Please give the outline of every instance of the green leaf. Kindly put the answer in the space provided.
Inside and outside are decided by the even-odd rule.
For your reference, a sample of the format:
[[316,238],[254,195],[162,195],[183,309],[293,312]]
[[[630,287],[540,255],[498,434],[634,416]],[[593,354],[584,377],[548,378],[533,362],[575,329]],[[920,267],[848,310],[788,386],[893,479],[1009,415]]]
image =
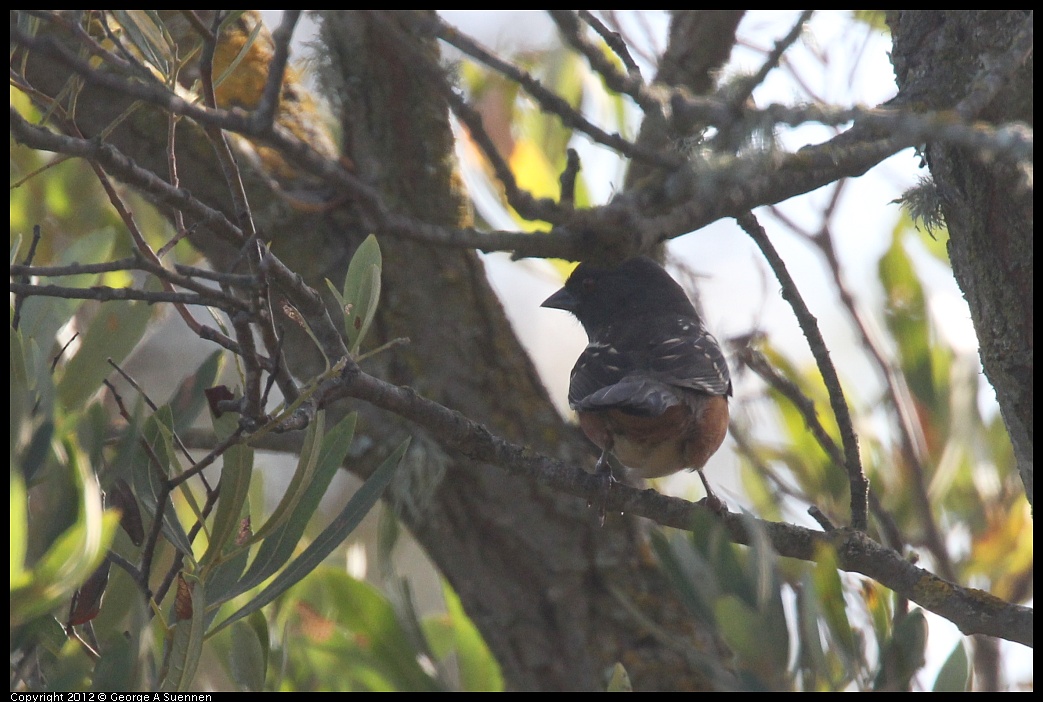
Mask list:
[[886,295],[886,323],[898,348],[902,367],[905,372],[909,386],[918,399],[928,407],[935,407],[937,399],[933,381],[931,348],[926,301],[921,282],[902,241],[901,235],[896,232],[893,237],[891,246],[880,259],[878,266],[880,279]]
[[337,290],[334,284],[327,278],[325,281],[330,290],[331,293],[337,301],[340,310],[344,314],[346,306],[346,302],[341,291]]
[[900,616],[895,623],[893,636],[881,652],[880,668],[874,683],[877,690],[908,690],[912,677],[924,666],[927,637],[927,622],[922,610],[915,608],[903,616]]
[[[231,78],[240,63],[248,57],[250,51],[260,32],[265,26],[264,22],[256,22],[251,32],[237,54],[222,73],[214,81],[215,88],[219,87],[227,80]],[[222,25],[222,29],[228,25],[227,19]]]
[[[27,586],[31,580],[31,574],[25,567],[28,538],[28,522],[27,495],[24,482],[20,471],[10,470],[10,588],[12,592]],[[14,611],[12,607],[12,616]]]
[[676,536],[672,539],[667,539],[660,530],[652,531],[652,544],[660,563],[669,581],[687,608],[702,621],[710,624],[714,624],[713,602],[719,594],[719,584],[714,576],[712,566],[682,537]]
[[715,617],[719,625],[719,631],[733,651],[747,664],[756,660],[763,652],[758,626],[759,622],[755,611],[737,595],[729,594],[721,597],[715,602]]
[[610,679],[605,692],[632,692],[633,688],[627,672],[622,663],[617,662],[613,667]]
[[937,677],[933,688],[933,692],[969,692],[971,678],[970,673],[970,662],[965,648],[962,641],[958,641],[950,655],[942,666]]
[[351,499],[344,509],[312,543],[256,597],[213,629],[214,633],[268,604],[319,566],[328,555],[347,538],[380,497],[390,481],[409,445],[408,437],[373,473]]
[[[238,589],[240,579],[249,559],[249,550],[229,546],[224,556],[206,575],[205,581],[207,598],[207,608],[206,623],[208,627],[219,614],[219,607],[216,606],[239,594]],[[244,514],[248,512],[248,504],[244,509]]]
[[371,689],[394,689],[406,691],[437,691],[443,688],[440,682],[427,673],[419,662],[422,653],[415,648],[414,643],[404,630],[390,602],[375,586],[352,578],[341,571],[323,568],[316,578],[311,578],[302,588],[315,593],[307,599],[341,626],[350,631],[359,641],[358,652],[364,666],[353,671],[361,684]]
[[204,639],[205,593],[203,584],[197,579],[191,576],[185,576],[185,580],[190,591],[191,616],[176,622],[168,639],[169,646],[165,663],[165,671],[159,686],[160,691],[165,693],[185,691],[191,689],[193,679],[201,657]]
[[362,243],[355,252],[349,265],[344,284],[341,301],[345,309],[345,329],[350,353],[355,356],[375,316],[380,296],[382,261],[380,249],[375,236],[370,235]]
[[804,689],[819,689],[819,679],[829,679],[829,659],[823,647],[819,631],[819,612],[813,590],[809,582],[805,582],[804,586],[796,588],[796,622],[799,633],[797,637],[797,665],[805,684]]
[[[173,508],[170,494],[164,490],[164,482],[171,473],[171,465],[175,461],[171,427],[173,420],[168,406],[164,406],[146,420],[142,432],[144,440],[153,450],[145,457],[140,465],[134,466],[132,478],[135,493],[143,510],[154,519],[160,499],[168,500],[163,512],[163,534],[179,551],[190,558],[194,558],[191,543]],[[159,461],[158,466],[153,457]]]
[[[258,611],[253,613],[247,621],[235,622],[230,631],[232,641],[229,652],[229,664],[232,675],[240,690],[255,692],[263,691],[267,667],[268,645],[267,625],[263,613]],[[263,639],[258,627],[253,624],[255,619],[259,620],[263,630]]]
[[271,576],[289,560],[303,535],[307,524],[316,510],[322,498],[326,493],[333,477],[342,464],[352,441],[358,414],[352,413],[326,434],[312,481],[300,501],[293,517],[263,540],[249,569],[236,586],[214,602],[224,602],[259,585]]
[[27,370],[22,337],[17,330],[9,328],[9,360],[10,376],[9,409],[9,427],[11,459],[14,463],[16,453],[27,443],[30,432],[30,416],[33,406],[30,390],[30,376]]
[[151,307],[142,301],[113,301],[102,305],[98,314],[81,337],[81,345],[78,351],[67,363],[57,386],[59,403],[68,412],[79,411],[101,387],[102,383],[113,371],[108,359],[121,363],[143,336],[151,315]]
[[226,546],[239,531],[244,507],[248,496],[253,466],[253,450],[244,444],[238,444],[229,448],[223,455],[223,465],[220,482],[220,495],[210,535],[210,540],[207,550],[200,561],[200,565],[208,565],[224,552]]
[[[168,403],[171,407],[174,421],[173,428],[176,433],[181,433],[190,428],[202,410],[207,405],[204,390],[214,385],[215,379],[220,371],[224,354],[224,350],[218,350],[209,355],[195,372],[183,379]],[[230,412],[226,416],[235,417]]]
[[[55,344],[55,337],[84,302],[83,300],[38,296],[26,298],[21,309],[20,333],[26,341],[35,340],[43,352],[37,360],[39,365],[32,368],[30,378],[37,374],[50,374],[50,353]],[[74,263],[98,263],[111,260],[115,230],[106,227],[77,238],[64,248],[53,265],[62,266]],[[88,288],[97,283],[99,274],[80,274],[61,278],[62,285],[72,288]]]
[[320,447],[325,434],[325,411],[319,411],[307,429],[297,467],[284,495],[268,519],[249,540],[248,544],[256,543],[271,534],[290,517],[312,483],[315,470],[321,451]]
[[816,549],[816,553],[812,579],[814,589],[823,617],[834,640],[840,645],[842,651],[850,661],[858,661],[860,656],[855,635],[848,619],[845,603],[843,587],[840,579],[836,555],[833,549],[827,546],[821,546]]
[[114,10],[113,12],[130,42],[141,53],[145,60],[157,69],[165,78],[169,78],[173,69],[173,43],[162,21],[154,10]]
[[423,630],[433,652],[442,661],[450,655],[454,653],[462,690],[473,692],[494,692],[503,691],[504,683],[499,665],[476,627],[464,611],[459,598],[448,584],[443,582],[443,597],[447,610],[446,614],[428,618],[424,623]]
[[98,568],[112,542],[119,520],[119,513],[114,510],[103,510],[101,492],[90,468],[77,452],[69,451],[70,461],[79,497],[79,507],[75,522],[59,536],[34,565],[28,574],[25,570],[25,543],[27,536],[25,489],[15,471],[11,471],[12,527],[12,586],[10,594],[11,626],[16,627],[52,610],[67,599]]

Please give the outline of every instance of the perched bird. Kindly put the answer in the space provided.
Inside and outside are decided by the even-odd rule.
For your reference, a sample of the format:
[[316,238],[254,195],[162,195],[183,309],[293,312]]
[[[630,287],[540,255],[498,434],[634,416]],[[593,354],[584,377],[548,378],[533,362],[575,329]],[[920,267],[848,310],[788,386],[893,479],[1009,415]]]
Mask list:
[[663,477],[685,468],[698,471],[707,493],[707,505],[718,511],[726,508],[713,492],[701,470],[725,439],[729,416],[727,397],[733,394],[729,371],[718,343],[705,328],[684,290],[663,268],[647,257],[634,257],[611,269],[581,262],[562,287],[541,305],[571,312],[582,325],[590,341],[572,370],[568,399],[586,436],[603,451],[595,469],[613,481],[607,455],[612,454],[635,475],[645,478]]

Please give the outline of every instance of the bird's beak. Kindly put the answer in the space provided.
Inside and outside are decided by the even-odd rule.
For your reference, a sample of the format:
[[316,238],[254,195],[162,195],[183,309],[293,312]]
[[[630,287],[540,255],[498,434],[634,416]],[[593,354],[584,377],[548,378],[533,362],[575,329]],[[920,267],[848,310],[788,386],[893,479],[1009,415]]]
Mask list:
[[541,307],[551,308],[564,310],[570,312],[574,312],[576,307],[577,300],[566,288],[562,288],[546,299],[541,305]]

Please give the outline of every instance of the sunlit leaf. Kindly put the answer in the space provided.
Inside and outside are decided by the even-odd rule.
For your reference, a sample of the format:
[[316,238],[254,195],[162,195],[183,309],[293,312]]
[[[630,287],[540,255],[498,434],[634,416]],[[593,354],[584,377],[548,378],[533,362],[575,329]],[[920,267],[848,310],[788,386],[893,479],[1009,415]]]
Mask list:
[[613,667],[609,682],[606,688],[606,692],[633,692],[632,684],[626,670],[621,663],[617,662]]
[[[10,598],[12,626],[20,625],[39,615],[52,611],[59,603],[64,603],[73,593],[98,567],[105,556],[114,536],[120,516],[115,510],[103,511],[101,493],[96,480],[86,465],[74,453],[71,457],[71,466],[79,496],[79,509],[75,520],[29,569],[24,562],[24,554],[26,529],[24,516],[26,509],[24,505],[12,505],[12,587]],[[12,478],[12,499],[25,497],[24,489],[18,480]],[[23,538],[14,541],[20,533]]]
[[59,400],[66,412],[81,409],[101,387],[102,381],[113,372],[109,359],[118,364],[126,357],[142,338],[151,315],[151,307],[143,301],[113,301],[102,305],[97,316],[80,338],[80,348],[67,364],[57,387]]
[[878,264],[879,276],[886,295],[886,322],[898,347],[902,366],[909,386],[918,400],[928,407],[935,407],[936,400],[931,363],[931,347],[925,298],[922,285],[899,235],[895,234],[890,247],[881,258]]

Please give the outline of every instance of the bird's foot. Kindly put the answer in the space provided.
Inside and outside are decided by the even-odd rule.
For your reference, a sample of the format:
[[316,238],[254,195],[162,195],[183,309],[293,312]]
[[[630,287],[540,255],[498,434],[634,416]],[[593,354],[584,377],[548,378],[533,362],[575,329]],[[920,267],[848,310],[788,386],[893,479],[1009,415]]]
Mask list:
[[713,493],[712,492],[695,504],[700,504],[705,506],[712,511],[719,515],[722,515],[728,513],[728,505]]
[[727,504],[715,494],[702,472],[698,471],[700,477],[706,491],[706,496],[696,504],[702,504],[718,515],[722,515],[728,512]]

